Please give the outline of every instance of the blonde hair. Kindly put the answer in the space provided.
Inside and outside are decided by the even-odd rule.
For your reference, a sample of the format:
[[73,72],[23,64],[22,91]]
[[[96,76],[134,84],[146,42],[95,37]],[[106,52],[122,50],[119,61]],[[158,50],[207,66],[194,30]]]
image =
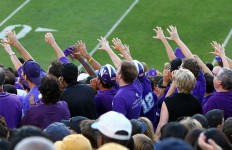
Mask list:
[[202,125],[195,119],[192,119],[191,117],[187,117],[183,119],[180,121],[180,124],[184,125],[188,130],[189,131],[193,130],[194,129],[203,129]]
[[175,71],[174,74],[174,80],[176,81],[176,85],[178,89],[179,93],[181,93],[190,94],[192,90],[195,86],[196,82],[196,79],[193,73],[187,69],[180,68],[180,69]]
[[134,150],[153,150],[154,148],[153,142],[150,138],[143,134],[137,134],[133,136],[134,144]]
[[154,142],[158,140],[155,136],[154,131],[153,125],[149,119],[145,117],[139,117],[138,119],[139,121],[143,121],[146,125],[147,128],[144,134],[149,137],[153,142],[154,140]]

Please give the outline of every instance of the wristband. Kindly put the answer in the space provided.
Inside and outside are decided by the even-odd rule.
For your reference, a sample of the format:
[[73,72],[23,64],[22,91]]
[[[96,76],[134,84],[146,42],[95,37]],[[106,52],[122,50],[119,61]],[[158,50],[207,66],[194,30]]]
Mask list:
[[92,57],[87,61],[90,62],[93,58]]
[[12,52],[8,54],[11,56],[16,55],[14,54],[16,53]]

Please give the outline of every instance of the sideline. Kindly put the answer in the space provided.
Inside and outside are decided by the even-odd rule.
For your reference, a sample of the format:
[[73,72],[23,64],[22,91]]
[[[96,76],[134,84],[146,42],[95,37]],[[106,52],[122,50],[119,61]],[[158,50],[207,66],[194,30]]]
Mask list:
[[[129,13],[139,1],[140,0],[135,0],[125,12],[117,21],[106,34],[104,37],[107,38],[116,28],[122,21]],[[90,53],[91,56],[96,52],[100,45],[101,44],[97,44],[94,48]],[[79,71],[82,67],[82,66],[81,63],[78,67]]]
[[[228,34],[223,43],[223,45],[225,48],[232,35],[232,27],[230,31]],[[215,58],[212,62],[212,63],[214,66],[216,62]]]
[[31,1],[29,0],[27,0],[23,3],[16,9],[6,18],[0,23],[0,27],[5,23],[12,17],[21,9],[28,3]]

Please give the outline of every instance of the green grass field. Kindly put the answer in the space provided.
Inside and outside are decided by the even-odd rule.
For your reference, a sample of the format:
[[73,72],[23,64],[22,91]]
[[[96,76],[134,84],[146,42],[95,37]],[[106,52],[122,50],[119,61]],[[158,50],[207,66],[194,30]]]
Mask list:
[[[212,50],[209,43],[213,40],[223,43],[225,39],[232,27],[232,4],[231,0],[223,0],[219,1],[213,0],[196,0],[192,1],[180,0],[140,0],[130,12],[109,36],[108,39],[110,42],[113,37],[119,37],[125,43],[129,45],[133,58],[147,63],[149,67],[154,67],[161,70],[164,62],[168,61],[165,50],[161,42],[151,38],[155,35],[152,29],[157,26],[162,26],[167,36],[166,28],[170,25],[176,25],[181,38],[192,51],[205,61],[211,62],[215,57],[207,53]],[[45,70],[51,61],[57,58],[52,49],[45,43],[44,38],[45,32],[35,32],[35,29],[39,27],[54,29],[58,31],[53,33],[59,46],[64,49],[78,40],[82,40],[86,42],[89,53],[98,43],[97,38],[105,35],[132,4],[134,0],[56,0],[50,1],[40,0],[31,0],[25,6],[0,27],[0,32],[7,26],[18,24],[31,26],[32,30],[23,38],[20,41],[36,60],[42,65]],[[16,8],[22,4],[25,0],[7,0],[5,1],[0,1],[0,22],[13,12]],[[111,63],[109,58],[103,51],[96,51],[93,57],[97,59],[102,65],[106,63]],[[10,59],[1,46],[0,51],[0,62],[6,66],[12,66]],[[231,38],[226,46],[226,52],[227,56],[232,57],[232,40]],[[171,41],[170,42],[174,50],[177,46]],[[16,32],[20,31],[22,27],[15,28]]]

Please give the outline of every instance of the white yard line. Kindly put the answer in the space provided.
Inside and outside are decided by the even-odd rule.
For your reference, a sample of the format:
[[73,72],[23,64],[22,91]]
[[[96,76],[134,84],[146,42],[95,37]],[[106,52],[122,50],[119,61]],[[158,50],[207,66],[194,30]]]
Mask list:
[[[125,12],[117,21],[106,34],[104,37],[107,38],[116,28],[122,21],[129,13],[139,1],[140,0],[135,0]],[[96,52],[100,45],[101,44],[97,44],[94,48],[90,53],[91,56]],[[82,65],[80,65],[79,64],[78,69],[81,69],[82,67]]]
[[7,15],[7,19],[6,17],[0,24],[0,27],[5,23],[12,17],[21,9],[28,3],[31,1],[29,0],[27,0],[23,3],[16,9],[8,16]]
[[[225,48],[232,35],[232,27],[230,31],[228,34],[223,43],[223,45]],[[212,62],[212,63],[214,66],[216,62],[215,58]]]

